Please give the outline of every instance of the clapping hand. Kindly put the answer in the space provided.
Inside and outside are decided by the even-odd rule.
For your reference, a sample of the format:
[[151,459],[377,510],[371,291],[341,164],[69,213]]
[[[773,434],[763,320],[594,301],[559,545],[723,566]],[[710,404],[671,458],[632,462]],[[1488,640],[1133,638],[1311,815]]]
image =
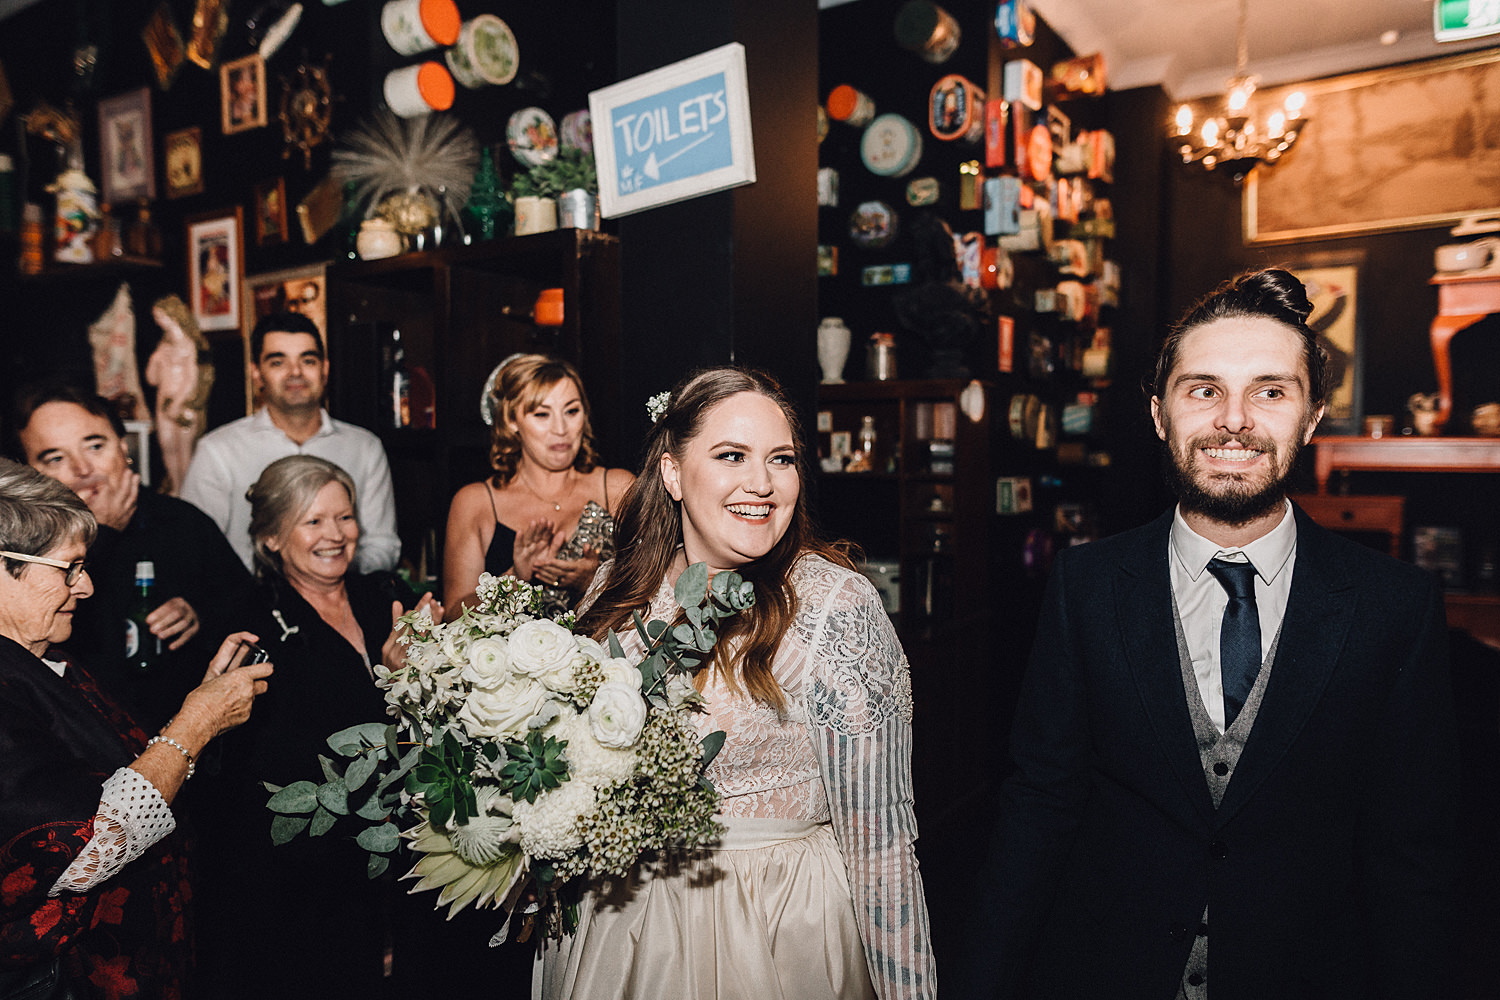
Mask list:
[[[408,632],[408,627],[398,621],[406,613],[400,601],[393,601],[391,607],[392,629],[381,650],[381,663],[390,670],[398,670],[405,666],[406,646],[399,640]],[[414,608],[414,612],[428,607],[433,622],[442,622],[444,617],[444,608],[442,603],[430,592],[423,595]]]
[[533,519],[523,531],[517,533],[513,548],[512,571],[517,578],[526,581],[540,582],[537,573],[538,565],[541,561],[554,559],[558,550],[565,540],[549,519]]
[[535,582],[577,591],[584,591],[592,581],[600,563],[600,559],[591,547],[585,548],[582,555],[575,559],[556,559],[556,547],[550,555],[539,560],[535,566]]

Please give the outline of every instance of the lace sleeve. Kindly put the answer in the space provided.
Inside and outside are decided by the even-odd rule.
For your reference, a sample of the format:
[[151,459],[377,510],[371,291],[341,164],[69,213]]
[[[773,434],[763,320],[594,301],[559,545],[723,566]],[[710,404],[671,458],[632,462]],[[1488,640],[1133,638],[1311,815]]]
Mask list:
[[830,806],[832,822],[845,859],[870,972],[880,999],[933,997],[937,994],[926,901],[914,850],[917,835],[910,770],[912,705],[909,666],[876,592],[863,577],[851,576],[839,582],[827,597],[823,619],[812,636],[809,651],[812,681],[807,696],[810,723]]
[[175,819],[162,795],[150,781],[131,768],[123,766],[107,779],[102,788],[100,804],[93,820],[93,836],[48,892],[50,897],[56,897],[63,893],[85,893],[113,876],[126,864],[140,857],[148,848],[175,829]]

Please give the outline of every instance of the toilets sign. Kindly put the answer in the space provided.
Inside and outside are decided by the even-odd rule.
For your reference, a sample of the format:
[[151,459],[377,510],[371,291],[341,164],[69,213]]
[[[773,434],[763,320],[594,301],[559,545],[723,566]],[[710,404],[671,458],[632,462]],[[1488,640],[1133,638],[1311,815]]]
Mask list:
[[616,217],[755,181],[743,45],[734,43],[591,93],[589,98],[600,187],[600,206],[603,217]]

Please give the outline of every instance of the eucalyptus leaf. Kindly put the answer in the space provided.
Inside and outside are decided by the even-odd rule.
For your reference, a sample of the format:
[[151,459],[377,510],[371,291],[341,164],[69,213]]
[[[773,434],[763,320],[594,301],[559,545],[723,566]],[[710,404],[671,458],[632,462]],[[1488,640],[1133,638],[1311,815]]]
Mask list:
[[272,820],[270,833],[273,845],[279,846],[287,843],[308,827],[310,821],[308,817],[275,815]]
[[685,608],[685,613],[687,621],[695,628],[701,628],[704,623],[704,610],[696,606]]
[[704,601],[709,579],[707,564],[699,561],[686,568],[679,577],[674,587],[674,596],[678,604],[685,608],[700,606]]
[[318,787],[317,792],[317,799],[320,806],[337,815],[342,816],[349,814],[348,800],[348,790],[341,778],[336,778]]
[[312,813],[317,805],[317,787],[310,781],[302,780],[278,790],[272,796],[267,805],[270,810],[277,813],[300,815]]
[[[385,743],[388,724],[381,722],[372,722],[355,725],[330,735],[326,742],[329,747],[344,756],[353,756],[372,746],[380,746]],[[353,753],[348,749],[352,744],[354,748]]]
[[320,836],[331,830],[337,821],[337,817],[320,805],[312,817],[309,832],[309,836]]
[[394,823],[386,823],[378,826],[368,828],[360,832],[356,837],[356,841],[360,846],[368,851],[383,853],[393,851],[399,843],[399,831]]
[[705,736],[701,741],[703,752],[702,762],[705,768],[712,762],[722,748],[726,738],[726,733],[722,731],[715,731]]
[[392,804],[384,801],[381,795],[372,793],[362,800],[353,811],[354,815],[367,820],[380,820],[385,818],[392,812]]
[[377,769],[379,762],[372,754],[364,754],[352,760],[345,771],[344,780],[346,787],[351,791],[359,789]]
[[388,857],[378,854],[372,854],[368,857],[367,864],[367,877],[373,879],[377,878],[385,872],[389,866],[390,862]]
[[624,658],[626,655],[615,633],[611,632],[608,637],[608,647],[611,658]]
[[673,638],[678,642],[687,645],[695,645],[695,633],[692,627],[686,624],[679,624],[672,631]]
[[321,767],[325,782],[329,782],[340,779],[341,775],[334,762],[326,756],[321,754],[317,757]]

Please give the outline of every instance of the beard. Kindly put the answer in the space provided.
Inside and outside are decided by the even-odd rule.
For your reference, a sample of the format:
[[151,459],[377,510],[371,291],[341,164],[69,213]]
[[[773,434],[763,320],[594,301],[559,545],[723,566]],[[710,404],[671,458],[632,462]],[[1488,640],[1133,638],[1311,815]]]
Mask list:
[[[1172,442],[1170,426],[1164,421],[1167,439],[1163,449],[1163,471],[1168,486],[1178,498],[1181,508],[1226,525],[1238,527],[1278,510],[1286,495],[1286,488],[1300,452],[1301,432],[1290,441],[1286,449],[1279,449],[1273,440],[1252,435],[1217,434],[1205,436],[1186,442],[1180,455]],[[1208,472],[1198,467],[1198,455],[1202,448],[1222,447],[1232,443],[1261,451],[1269,462],[1271,472],[1263,477],[1255,474],[1227,472]]]

